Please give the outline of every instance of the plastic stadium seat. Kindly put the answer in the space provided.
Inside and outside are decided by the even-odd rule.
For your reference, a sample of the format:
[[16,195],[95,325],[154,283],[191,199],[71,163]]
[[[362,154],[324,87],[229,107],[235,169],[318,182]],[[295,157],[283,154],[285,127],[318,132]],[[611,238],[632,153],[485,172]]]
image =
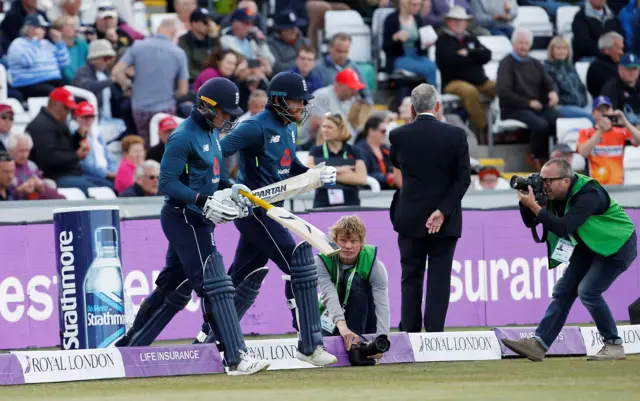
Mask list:
[[31,119],[35,118],[39,113],[42,108],[47,106],[48,102],[48,97],[32,97],[27,99],[28,111],[30,118]]
[[378,72],[378,81],[386,81],[387,74],[382,71],[385,66],[386,57],[382,48],[384,22],[387,16],[396,10],[393,8],[379,8],[374,11],[372,19],[372,58]]
[[[0,65],[0,101],[8,98],[8,74],[6,69],[1,63]],[[4,18],[4,14],[0,14],[3,16]],[[0,21],[1,23],[1,18]]]
[[550,21],[548,13],[546,12],[544,8],[537,6],[519,6],[517,15],[513,23],[515,27],[524,27],[532,31],[534,37],[551,37],[554,33],[553,25]]
[[100,199],[104,200],[117,199],[117,197],[115,193],[108,187],[89,187],[88,190],[89,195],[91,198]]
[[571,43],[570,40],[573,35],[572,30],[572,26],[573,20],[580,7],[567,5],[567,6],[558,7],[556,17],[556,27],[558,35],[562,36],[566,39],[569,39],[569,43]]
[[376,179],[371,176],[367,176],[366,183],[370,188],[372,192],[376,193],[381,191],[381,187],[379,183]]
[[497,80],[498,70],[499,66],[499,62],[495,61],[490,61],[483,66],[485,74],[486,75],[488,79],[495,81]]
[[159,124],[162,119],[168,116],[172,116],[179,125],[184,119],[177,116],[164,113],[156,113],[150,121],[150,142],[149,146],[154,146],[159,143]]
[[624,156],[624,161],[623,161],[625,168],[631,168],[640,170],[640,147],[630,146],[626,146]]
[[87,199],[83,192],[80,189],[76,188],[59,188],[56,190],[68,200],[85,200]]
[[482,45],[488,48],[492,53],[492,61],[499,61],[512,52],[513,48],[509,38],[505,36],[499,35],[494,35],[490,36],[479,36],[478,39]]
[[577,142],[580,129],[588,128],[593,126],[591,120],[584,118],[558,118],[556,122],[556,130],[558,143],[566,143],[575,151],[577,147]]
[[576,62],[574,65],[582,83],[586,86],[587,82],[586,78],[587,76],[588,69],[591,63],[587,62]]
[[356,62],[372,62],[372,55],[371,48],[372,36],[371,29],[365,23],[361,16],[357,11],[351,10],[330,10],[325,13],[324,18],[325,23],[324,32],[324,40],[330,40],[333,35],[340,32],[348,33],[351,37],[352,41],[349,53],[349,58]]

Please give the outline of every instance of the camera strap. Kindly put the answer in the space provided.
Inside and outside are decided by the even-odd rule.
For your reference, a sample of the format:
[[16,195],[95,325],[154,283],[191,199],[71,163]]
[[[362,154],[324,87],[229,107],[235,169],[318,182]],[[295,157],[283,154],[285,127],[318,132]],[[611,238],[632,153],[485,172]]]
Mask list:
[[[346,284],[344,300],[343,300],[342,305],[343,313],[346,309],[347,302],[350,294],[350,293],[352,282],[356,272],[357,268],[354,264],[351,274],[350,274]],[[340,280],[340,271],[339,267],[335,269],[336,271],[336,290],[339,290],[339,286]]]

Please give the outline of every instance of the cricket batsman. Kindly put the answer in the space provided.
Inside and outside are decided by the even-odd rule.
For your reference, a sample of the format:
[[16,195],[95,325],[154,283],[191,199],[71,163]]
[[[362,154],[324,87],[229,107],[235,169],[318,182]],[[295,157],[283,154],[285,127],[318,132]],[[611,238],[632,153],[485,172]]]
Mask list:
[[[227,78],[215,78],[208,81],[198,90],[196,104],[188,118],[180,124],[168,139],[162,160],[159,181],[159,190],[166,196],[160,217],[162,229],[169,243],[166,255],[166,264],[156,280],[157,287],[142,303],[133,325],[116,346],[147,346],[151,344],[175,315],[185,307],[191,299],[191,292],[195,291],[201,299],[206,323],[220,340],[229,375],[250,375],[269,368],[269,362],[254,359],[248,354],[234,304],[234,287],[230,276],[226,274],[221,255],[216,250],[213,233],[216,224],[221,224],[249,215],[247,207],[232,200],[232,191],[247,188],[242,185],[231,186],[224,169],[222,152],[219,140],[219,131],[231,129],[233,118],[244,113],[239,106],[239,92],[237,86]],[[233,199],[247,200],[237,196]]]
[[[256,299],[261,284],[267,272],[266,264],[271,259],[289,278],[285,290],[288,305],[295,317],[294,327],[298,330],[299,337],[297,358],[316,366],[326,366],[336,362],[337,358],[324,349],[317,293],[318,277],[311,246],[306,241],[297,245],[288,230],[266,216],[266,210],[253,208],[249,216],[233,221],[241,234],[234,259],[229,271],[236,289],[235,303],[240,320]],[[295,147],[297,124],[302,124],[309,116],[308,101],[314,98],[309,94],[304,78],[297,73],[283,72],[273,77],[268,86],[268,103],[265,110],[241,123],[221,141],[223,155],[228,156],[239,152],[239,166],[238,181],[251,189],[260,188],[306,172],[308,168],[297,159]],[[319,179],[323,185],[336,185],[336,171],[335,167],[325,167]],[[204,330],[196,341],[211,340]],[[242,205],[247,200],[236,197],[237,191],[231,196]]]

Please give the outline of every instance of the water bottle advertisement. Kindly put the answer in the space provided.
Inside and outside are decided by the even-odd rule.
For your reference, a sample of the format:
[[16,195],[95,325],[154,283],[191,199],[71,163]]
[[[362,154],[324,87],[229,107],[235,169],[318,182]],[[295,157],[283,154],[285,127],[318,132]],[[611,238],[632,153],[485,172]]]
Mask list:
[[116,342],[125,334],[126,325],[121,256],[119,208],[110,206],[59,209],[54,211],[54,229],[56,244],[57,271],[59,280],[59,300],[60,343],[61,349],[89,349],[114,347]]

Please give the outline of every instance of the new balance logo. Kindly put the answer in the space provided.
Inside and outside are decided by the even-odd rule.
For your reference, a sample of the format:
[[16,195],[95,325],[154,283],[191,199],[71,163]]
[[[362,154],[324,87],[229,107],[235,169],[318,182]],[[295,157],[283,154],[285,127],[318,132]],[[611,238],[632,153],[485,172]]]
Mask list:
[[278,143],[280,140],[280,135],[275,135],[277,136],[272,136],[269,141],[269,143]]
[[203,150],[204,152],[208,152],[209,150],[210,149],[208,144],[204,144],[206,145],[203,145]]

